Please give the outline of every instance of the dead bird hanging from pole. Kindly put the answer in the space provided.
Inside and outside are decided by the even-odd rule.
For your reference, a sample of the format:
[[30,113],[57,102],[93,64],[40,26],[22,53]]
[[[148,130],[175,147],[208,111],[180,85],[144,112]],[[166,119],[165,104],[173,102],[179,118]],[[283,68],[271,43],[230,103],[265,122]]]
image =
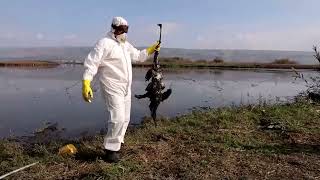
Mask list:
[[[136,98],[140,99],[145,98],[149,98],[150,100],[149,108],[151,113],[151,117],[152,117],[156,125],[157,109],[161,102],[165,100],[170,96],[172,92],[171,88],[167,89],[165,92],[161,92],[165,89],[165,85],[162,81],[163,77],[162,72],[158,58],[159,52],[157,49],[154,54],[153,66],[147,72],[145,76],[145,81],[150,81],[145,90],[146,92],[145,94],[141,95],[135,95]],[[159,45],[161,44],[161,40],[162,24],[157,24],[160,28],[160,32]]]

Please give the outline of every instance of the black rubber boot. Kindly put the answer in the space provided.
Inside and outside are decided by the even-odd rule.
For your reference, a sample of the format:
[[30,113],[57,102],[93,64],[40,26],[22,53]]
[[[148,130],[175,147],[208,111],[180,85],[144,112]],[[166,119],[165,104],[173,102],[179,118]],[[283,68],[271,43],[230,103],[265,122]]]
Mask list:
[[103,160],[110,163],[115,163],[119,162],[120,158],[120,157],[117,151],[105,150],[104,149],[105,154]]

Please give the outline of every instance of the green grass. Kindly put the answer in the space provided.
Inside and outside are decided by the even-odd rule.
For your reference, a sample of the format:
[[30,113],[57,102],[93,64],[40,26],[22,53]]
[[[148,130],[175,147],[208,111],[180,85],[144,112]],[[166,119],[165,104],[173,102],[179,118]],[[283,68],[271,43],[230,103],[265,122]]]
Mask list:
[[[102,148],[103,136],[96,136],[91,138],[79,140],[73,142],[79,150],[78,157],[62,157],[57,154],[58,148],[62,146],[67,142],[53,142],[49,144],[35,145],[28,147],[5,139],[0,142],[0,175],[35,161],[40,161],[40,164],[11,176],[14,179],[55,179],[59,178],[72,179],[212,179],[232,178],[257,179],[265,178],[270,179],[278,178],[290,179],[294,176],[298,179],[319,177],[320,161],[320,106],[303,102],[284,105],[250,106],[201,110],[194,111],[186,115],[170,119],[162,119],[156,128],[153,122],[147,119],[142,126],[129,129],[125,140],[125,144],[121,150],[122,159],[120,163],[114,164],[105,163],[98,155],[102,155]],[[263,130],[259,128],[260,122],[264,120],[281,124],[286,130]]]

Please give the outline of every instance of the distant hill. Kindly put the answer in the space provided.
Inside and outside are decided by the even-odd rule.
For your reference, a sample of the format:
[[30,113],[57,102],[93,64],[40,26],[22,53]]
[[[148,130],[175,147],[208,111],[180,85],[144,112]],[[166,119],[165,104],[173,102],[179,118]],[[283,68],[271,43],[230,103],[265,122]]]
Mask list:
[[[198,60],[202,59],[207,60],[211,60],[216,57],[220,57],[226,61],[235,62],[271,62],[277,59],[284,58],[288,58],[297,62],[301,64],[315,64],[319,63],[313,58],[313,52],[295,51],[277,51],[255,50],[223,50],[215,49],[211,50],[189,49],[162,48],[160,54],[161,57],[180,57],[194,60]],[[90,51],[92,47],[43,47],[39,48],[0,48],[0,61],[9,60],[58,60],[71,61],[75,60],[78,61],[83,61],[84,59]]]

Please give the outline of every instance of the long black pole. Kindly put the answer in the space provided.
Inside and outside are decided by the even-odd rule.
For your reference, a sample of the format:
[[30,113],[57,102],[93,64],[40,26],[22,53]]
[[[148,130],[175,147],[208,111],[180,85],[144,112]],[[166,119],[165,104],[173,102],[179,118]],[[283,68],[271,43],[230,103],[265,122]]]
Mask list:
[[[158,68],[157,67],[159,64],[158,58],[159,52],[160,51],[155,51],[154,56],[154,68]],[[159,42],[159,46],[161,44],[161,40],[162,36],[161,38],[162,34],[162,24],[158,24],[158,25],[160,28],[160,33]]]

